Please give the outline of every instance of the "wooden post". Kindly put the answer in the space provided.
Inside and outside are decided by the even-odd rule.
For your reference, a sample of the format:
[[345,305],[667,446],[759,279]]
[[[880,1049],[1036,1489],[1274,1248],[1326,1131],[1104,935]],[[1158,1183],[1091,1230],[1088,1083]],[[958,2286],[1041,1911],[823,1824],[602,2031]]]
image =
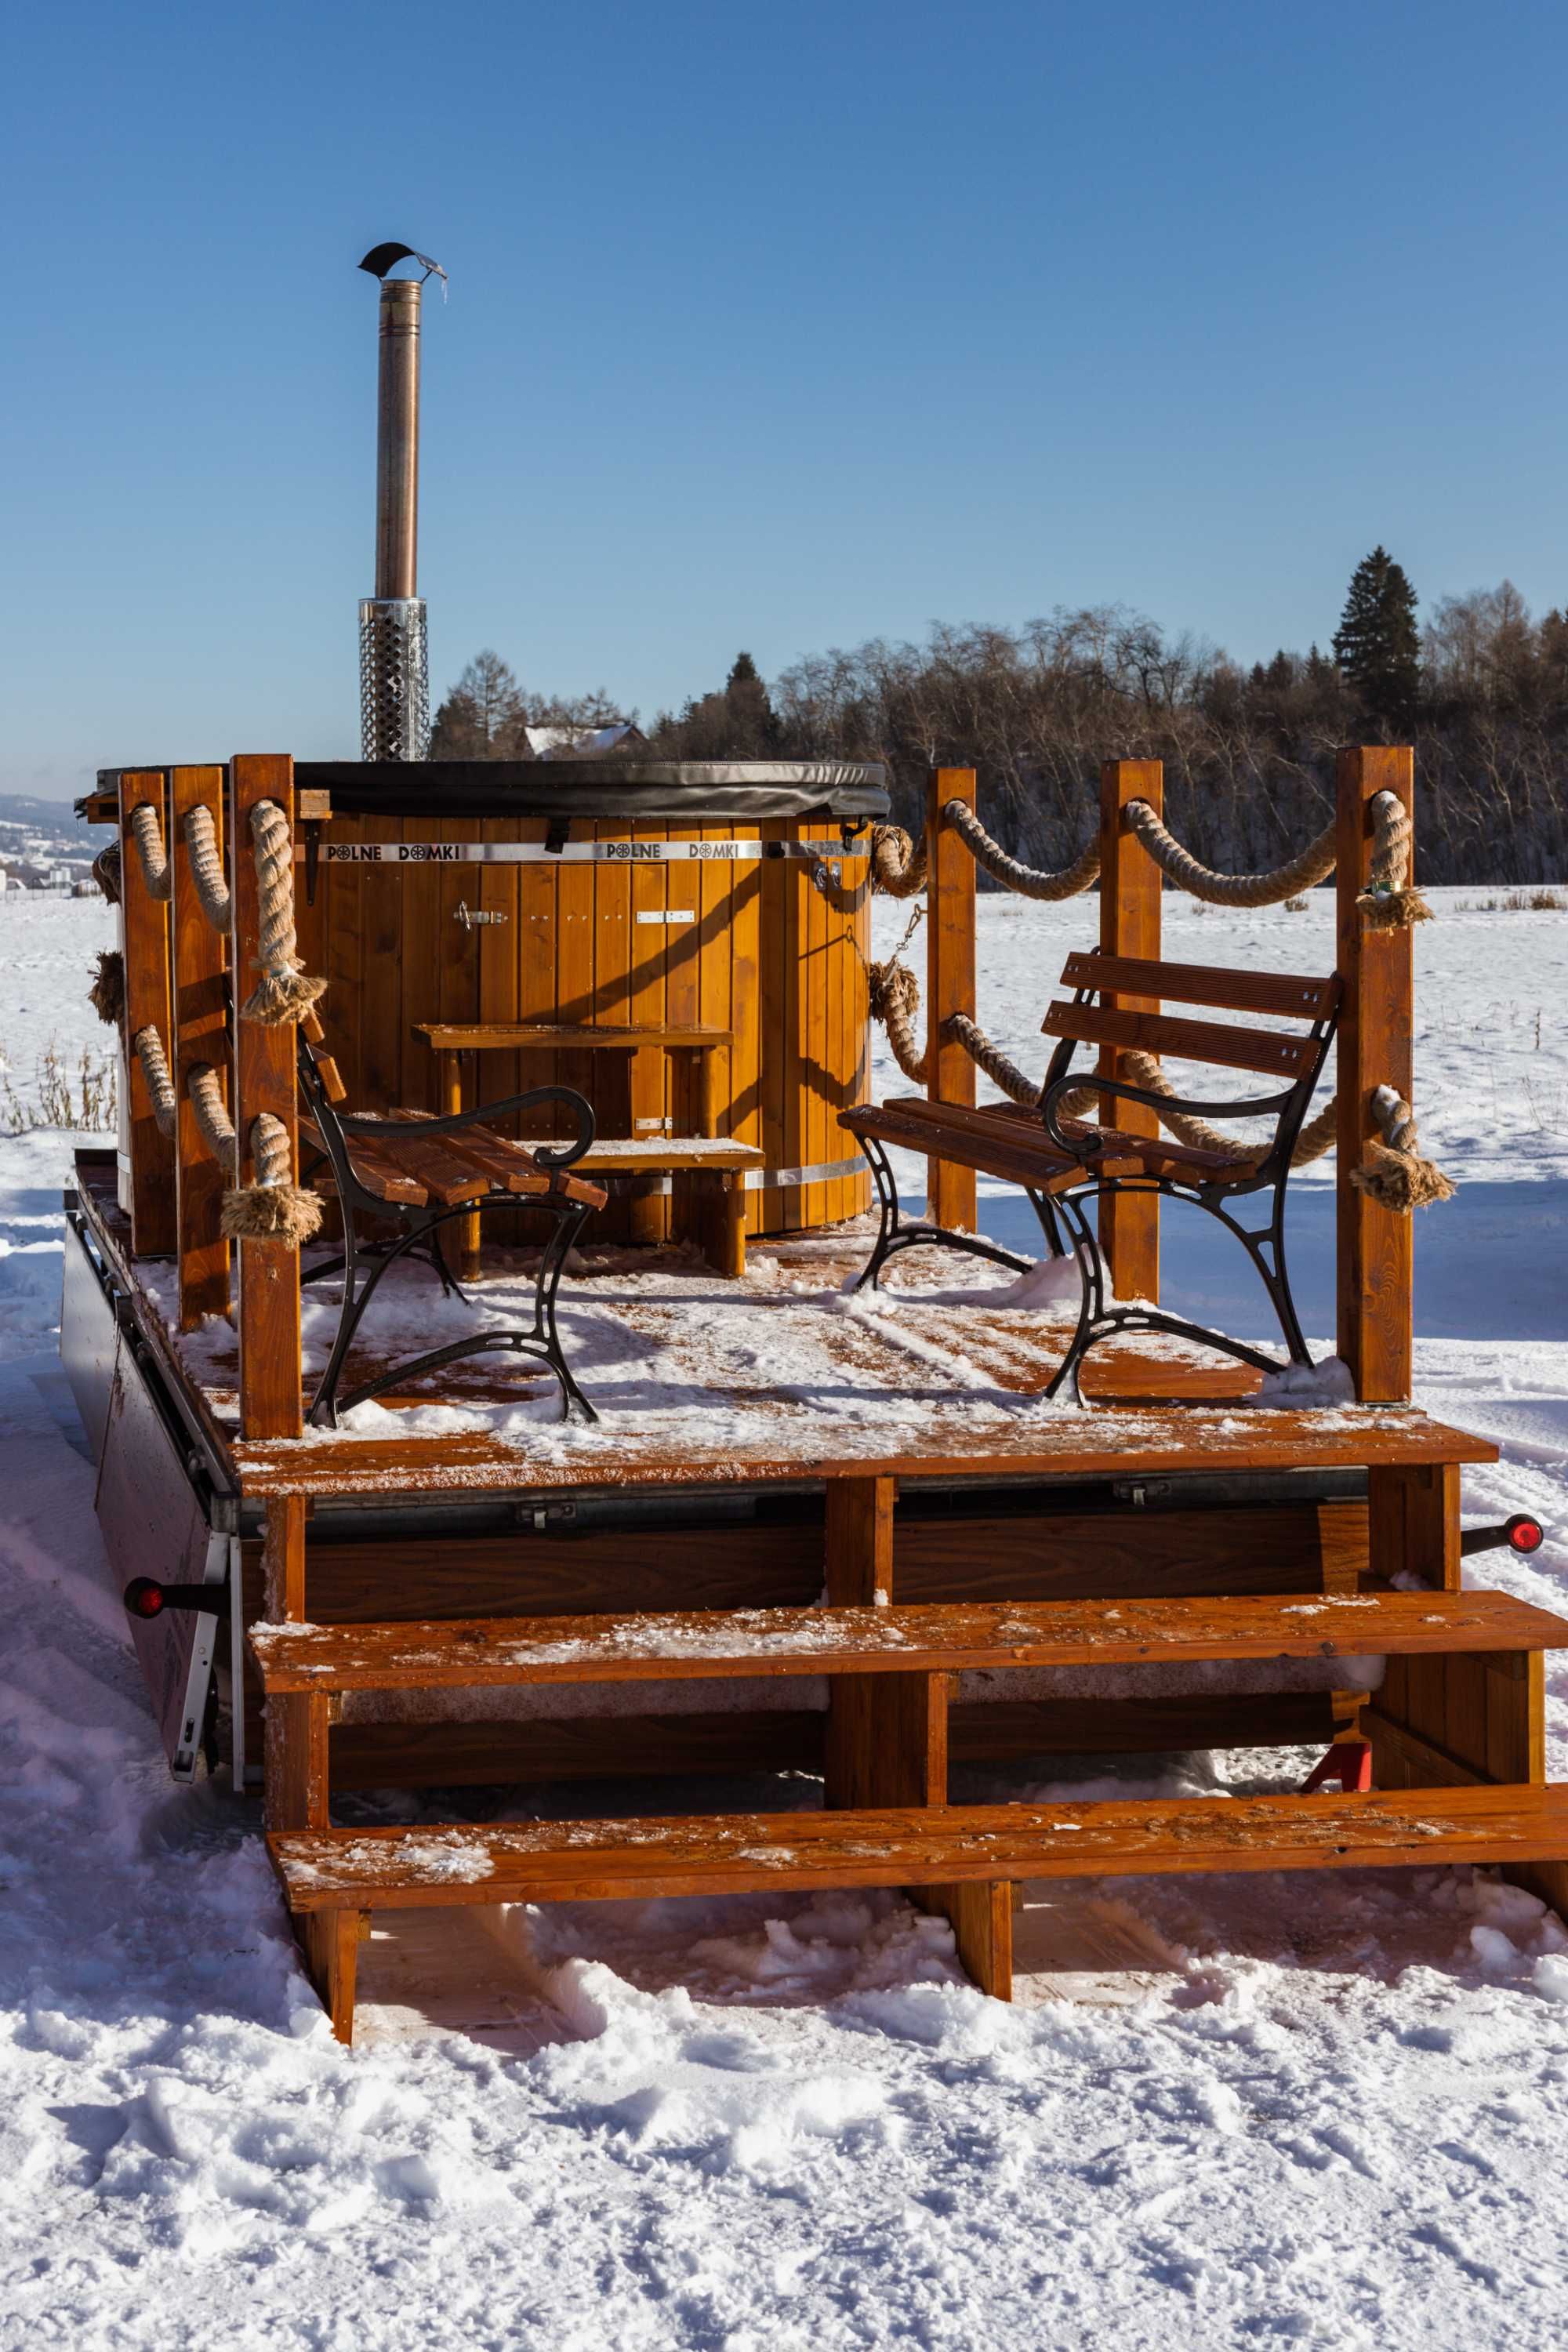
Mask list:
[[[464,1108],[464,1054],[456,1050],[447,1050],[441,1054],[441,1115],[458,1115]],[[460,1279],[467,1281],[478,1280],[481,1268],[480,1217],[477,1210],[458,1221]]]
[[[241,1185],[255,1180],[249,1137],[256,1117],[267,1111],[282,1122],[289,1137],[290,1181],[298,1181],[296,1025],[264,1026],[241,1017],[239,1010],[258,978],[259,899],[250,816],[253,806],[268,799],[279,804],[293,829],[292,760],[286,755],[241,755],[231,763],[233,832],[230,864],[233,930],[230,959],[235,1003],[234,1122],[238,1134]],[[299,1437],[302,1429],[299,1249],[284,1240],[249,1239],[239,1244],[239,1397],[242,1436],[253,1440]]]
[[1368,1566],[1370,1578],[1380,1584],[1402,1576],[1437,1590],[1458,1591],[1461,1589],[1460,1517],[1461,1473],[1458,1464],[1417,1465],[1373,1465],[1368,1468]]
[[[972,1107],[976,1099],[976,1068],[961,1045],[942,1039],[942,1024],[954,1012],[975,1015],[975,866],[971,851],[941,820],[946,803],[962,798],[973,810],[977,792],[973,769],[939,768],[931,772],[928,782],[926,839],[928,866],[927,978],[928,1093],[931,1100]],[[951,1230],[973,1232],[977,1211],[976,1171],[932,1158],[928,1163],[928,1218]]]
[[170,1060],[169,910],[167,902],[153,898],[147,888],[131,824],[132,810],[143,804],[153,806],[166,837],[168,830],[163,770],[122,774],[120,782],[126,1063],[132,1251],[137,1257],[173,1255],[177,1244],[175,1209],[175,1140],[160,1134],[133,1041],[140,1029],[153,1024]]
[[1352,1371],[1360,1402],[1401,1402],[1410,1397],[1413,1358],[1413,1217],[1384,1208],[1349,1181],[1376,1128],[1371,1097],[1386,1083],[1409,1100],[1412,1076],[1413,955],[1409,929],[1369,928],[1356,903],[1369,876],[1373,841],[1371,803],[1377,793],[1391,790],[1413,806],[1413,751],[1408,747],[1354,747],[1340,751],[1337,766],[1337,967],[1344,990],[1337,1042],[1337,1287],[1338,1351]]
[[[264,1815],[268,1830],[299,1830],[328,1827],[330,1696],[327,1693],[269,1694],[265,1706]],[[303,1622],[306,1618],[306,1497],[291,1494],[269,1498],[263,1532],[262,1568],[265,1614],[268,1622]]]
[[[1124,812],[1129,802],[1141,799],[1161,814],[1163,807],[1163,763],[1156,761],[1108,761],[1100,771],[1100,947],[1107,955],[1156,961],[1161,957],[1162,874],[1143,845],[1124,824]],[[1111,1284],[1119,1299],[1159,1300],[1159,1195],[1113,1190],[1100,1199],[1099,1234]],[[1161,1131],[1154,1111],[1112,1097],[1104,1107],[1107,1121],[1132,1134],[1153,1137]],[[1157,999],[1110,994],[1103,1001],[1118,1009],[1159,1013]],[[1099,1071],[1104,1076],[1125,1077],[1121,1048],[1104,1046],[1100,1054]]]
[[220,1227],[222,1195],[231,1175],[212,1155],[200,1133],[186,1084],[192,1068],[205,1063],[216,1072],[226,1104],[228,1098],[227,992],[226,983],[226,936],[209,922],[197,895],[183,827],[192,809],[205,808],[212,816],[221,856],[223,835],[223,772],[219,766],[174,768],[171,778],[169,856],[174,876],[172,900],[174,944],[173,1038],[170,1056],[179,1108],[176,1183],[181,1330],[193,1330],[206,1317],[228,1313],[230,1251]]

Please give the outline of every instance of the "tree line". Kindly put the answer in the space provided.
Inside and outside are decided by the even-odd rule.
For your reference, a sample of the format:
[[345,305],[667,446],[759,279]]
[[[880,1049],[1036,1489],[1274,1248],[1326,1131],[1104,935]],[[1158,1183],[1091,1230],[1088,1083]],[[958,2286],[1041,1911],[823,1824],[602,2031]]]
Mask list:
[[[1063,608],[1018,628],[939,624],[921,645],[879,640],[801,659],[768,686],[742,653],[723,685],[656,718],[644,731],[653,758],[880,760],[888,766],[897,821],[920,823],[927,768],[942,763],[976,768],[984,820],[1008,849],[1035,866],[1058,866],[1077,854],[1094,821],[1096,771],[1104,757],[1161,758],[1171,827],[1205,861],[1234,871],[1271,865],[1318,830],[1332,813],[1334,751],[1347,741],[1412,741],[1415,744],[1419,877],[1427,882],[1560,881],[1568,871],[1568,614],[1553,609],[1537,622],[1513,585],[1437,601],[1423,624],[1405,571],[1380,546],[1356,568],[1330,650],[1286,651],[1246,668],[1209,644],[1117,607]],[[525,725],[586,730],[627,717],[602,692],[577,699],[530,697],[498,656],[486,652],[470,664],[437,714],[432,757],[527,757]]]

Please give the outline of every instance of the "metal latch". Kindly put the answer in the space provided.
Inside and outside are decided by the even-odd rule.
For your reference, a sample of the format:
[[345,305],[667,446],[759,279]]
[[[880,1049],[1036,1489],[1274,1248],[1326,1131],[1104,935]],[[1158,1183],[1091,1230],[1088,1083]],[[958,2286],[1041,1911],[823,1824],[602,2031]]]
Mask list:
[[576,1519],[576,1504],[571,1500],[541,1507],[532,1507],[523,1504],[516,1505],[516,1515],[520,1524],[531,1525],[534,1532],[542,1534],[559,1531],[572,1525]]
[[1173,1482],[1167,1478],[1112,1482],[1112,1494],[1116,1500],[1141,1508],[1151,1503],[1167,1499],[1173,1491]]
[[465,901],[460,901],[454,910],[454,919],[461,923],[466,931],[471,931],[474,928],[486,925],[498,925],[505,923],[508,915],[502,910],[470,909]]

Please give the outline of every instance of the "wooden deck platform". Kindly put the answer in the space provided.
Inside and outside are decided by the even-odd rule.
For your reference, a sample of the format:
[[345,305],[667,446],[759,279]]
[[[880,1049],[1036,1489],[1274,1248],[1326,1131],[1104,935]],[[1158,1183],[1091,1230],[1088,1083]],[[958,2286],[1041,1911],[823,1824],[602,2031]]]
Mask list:
[[[529,1492],[548,1494],[800,1486],[877,1475],[906,1481],[1051,1479],[1448,1465],[1495,1460],[1496,1447],[1404,1405],[1296,1411],[1248,1403],[1258,1378],[1247,1368],[1163,1340],[1108,1347],[1089,1363],[1090,1410],[1043,1402],[1066,1330],[1035,1314],[922,1306],[910,1288],[893,1286],[897,1331],[876,1316],[810,1314],[811,1333],[856,1399],[856,1418],[823,1410],[769,1369],[768,1318],[806,1314],[789,1284],[831,1295],[864,1259],[866,1238],[858,1233],[775,1245],[780,1286],[746,1292],[743,1313],[755,1325],[757,1370],[739,1396],[741,1433],[713,1440],[700,1372],[706,1306],[701,1268],[660,1261],[657,1297],[620,1295],[611,1257],[573,1285],[567,1307],[594,1310],[612,1352],[617,1318],[634,1338],[654,1331],[690,1392],[657,1427],[616,1404],[614,1352],[582,1374],[604,1417],[596,1429],[539,1423],[503,1437],[483,1428],[425,1431],[413,1421],[413,1409],[437,1404],[477,1412],[516,1402],[528,1391],[479,1362],[449,1368],[434,1385],[380,1401],[410,1419],[394,1436],[311,1431],[300,1440],[242,1443],[236,1434],[226,1335],[207,1328],[193,1350],[171,1329],[172,1294],[158,1267],[131,1257],[127,1223],[115,1204],[110,1156],[82,1154],[78,1168],[83,1214],[127,1297],[140,1333],[182,1395],[241,1499]],[[365,1377],[375,1357],[351,1358],[350,1380]],[[963,1376],[943,1367],[956,1350]]]

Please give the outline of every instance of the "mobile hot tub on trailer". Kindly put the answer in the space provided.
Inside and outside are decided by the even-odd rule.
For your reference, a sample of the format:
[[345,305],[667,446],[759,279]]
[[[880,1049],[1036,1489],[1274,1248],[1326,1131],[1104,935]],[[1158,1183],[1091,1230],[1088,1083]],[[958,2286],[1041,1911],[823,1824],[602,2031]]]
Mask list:
[[[371,1431],[305,1432],[298,1241],[222,1237],[225,1180],[247,1181],[267,1120],[300,1171],[293,1025],[258,1027],[242,1003],[263,944],[256,810],[288,827],[298,951],[328,982],[319,1020],[373,1100],[439,1085],[424,1029],[475,990],[487,941],[549,937],[553,992],[529,1012],[589,1005],[602,908],[616,1025],[644,929],[654,933],[664,1013],[679,961],[727,937],[731,1045],[739,965],[763,951],[771,880],[796,954],[755,981],[757,1064],[730,1061],[714,1116],[796,1139],[822,1057],[767,1124],[768,1053],[805,996],[797,966],[829,923],[861,809],[658,825],[595,814],[589,859],[586,813],[432,818],[313,804],[287,759],[120,772],[89,813],[119,823],[126,1041],[157,1027],[174,1077],[162,1129],[140,1051],[126,1054],[126,1154],[81,1152],[68,1210],[62,1351],[99,1457],[98,1508],[116,1585],[153,1578],[168,1601],[133,1629],[176,1773],[210,1762],[262,1790],[271,1850],[310,1970],[342,2036],[352,2034],[360,1938],[395,1945],[400,1917],[450,1904],[895,1884],[945,1916],[975,1981],[1008,1991],[1015,1883],[1065,1873],[1493,1861],[1562,1901],[1568,1800],[1543,1782],[1542,1655],[1568,1628],[1509,1597],[1459,1590],[1459,1465],[1496,1450],[1410,1408],[1409,1221],[1346,1182],[1340,1187],[1339,1338],[1359,1402],[1333,1412],[1242,1410],[1258,1372],[1160,1339],[1108,1343],[1088,1364],[1089,1411],[1034,1412],[1065,1338],[1047,1319],[901,1299],[898,1332],[823,1310],[870,1247],[869,1222],[777,1233],[771,1293],[691,1268],[686,1305],[667,1282],[656,1313],[691,1371],[726,1297],[755,1326],[744,1411],[729,1434],[710,1426],[726,1399],[694,1380],[688,1413],[616,1410],[614,1355],[600,1363],[601,1423],[565,1447],[544,1433],[432,1429],[413,1406],[486,1392],[424,1381]],[[950,1767],[1061,1756],[1364,1741],[1378,1785],[1353,1794],[1029,1808],[952,1803]],[[1348,1146],[1376,1131],[1370,1100],[1409,1030],[1409,937],[1359,929],[1373,793],[1409,791],[1409,755],[1373,751],[1342,760],[1340,1106]],[[691,1814],[624,1821],[531,1822],[530,1784],[786,1771],[822,1775],[822,1815]],[[1158,956],[1160,876],[1124,807],[1159,792],[1150,763],[1109,763],[1100,801],[1100,950]],[[974,879],[942,817],[973,776],[934,774],[926,847],[929,1018],[973,1005]],[[342,1792],[521,1788],[521,1818],[476,1828],[437,1795],[450,1827],[370,1833],[333,1821]],[[771,1370],[764,1307],[832,1332],[862,1410],[829,1418]],[[1111,1265],[1158,1284],[1158,1201],[1122,1200],[1104,1240]],[[226,1171],[186,1109],[195,1063],[221,1076],[241,1161]],[[1163,1664],[1315,1660],[1314,1678],[1171,1687]],[[224,928],[192,891],[191,811],[199,804],[222,850]],[[689,1075],[638,1097],[633,1063],[627,1115],[679,1121]],[[632,859],[618,849],[712,836],[747,856]],[[498,875],[516,887],[517,926],[472,924]],[[935,1166],[947,1223],[964,1223],[963,1169]],[[485,835],[537,860],[435,857]],[[679,879],[692,921],[638,925],[636,912],[669,913]],[[358,845],[414,856],[329,858],[344,824]],[[1334,1662],[1370,1652],[1387,1662],[1376,1685]],[[615,1254],[578,1286],[616,1297]],[[929,1087],[964,1091],[934,1052]],[[1058,1680],[1110,1666],[1113,1688]]]

